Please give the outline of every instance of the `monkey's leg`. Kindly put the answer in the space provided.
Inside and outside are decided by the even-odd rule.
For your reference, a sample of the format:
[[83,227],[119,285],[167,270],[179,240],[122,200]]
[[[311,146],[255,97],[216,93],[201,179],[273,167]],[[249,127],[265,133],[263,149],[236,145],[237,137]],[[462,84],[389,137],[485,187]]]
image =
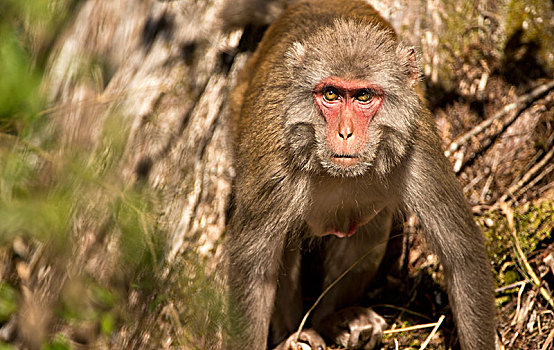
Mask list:
[[280,269],[277,293],[275,299],[275,305],[271,319],[270,336],[270,347],[279,343],[288,336],[295,331],[302,317],[302,296],[300,275],[301,265],[301,255],[299,249],[291,249],[285,248],[282,265]]
[[340,310],[328,316],[321,325],[323,334],[328,338],[333,340],[333,342],[349,349],[372,349],[381,342],[383,332],[387,327],[386,320],[369,307],[352,306]]
[[330,237],[325,244],[325,255],[323,264],[324,274],[324,287],[331,283],[362,256],[366,253],[370,253],[359,263],[336,285],[329,292],[324,298],[321,305],[317,307],[313,317],[314,328],[320,332],[328,339],[340,345],[353,349],[371,349],[380,343],[384,329],[387,327],[385,320],[370,308],[351,306],[356,304],[367,291],[369,286],[376,276],[386,251],[388,238],[392,227],[392,211],[385,209],[369,223],[359,228],[353,236],[348,238],[340,238]]
[[462,350],[495,350],[495,314],[492,271],[480,230],[474,221],[472,212],[468,205],[461,188],[448,161],[442,154],[438,137],[429,130],[422,130],[417,143],[419,147],[415,148],[407,170],[412,176],[406,178],[404,200],[406,209],[415,213],[420,221],[427,244],[437,254],[444,269],[444,274],[448,292],[449,302],[452,307]]
[[301,271],[301,266],[302,258],[300,249],[295,249],[285,248],[283,260],[279,276],[278,288],[275,300],[275,307],[273,313],[271,322],[270,345],[275,345],[280,342],[275,350],[287,350],[291,349],[292,341],[298,340],[309,345],[314,350],[322,350],[326,349],[326,344],[322,337],[313,329],[304,329],[298,336],[296,331],[303,315],[303,309]]

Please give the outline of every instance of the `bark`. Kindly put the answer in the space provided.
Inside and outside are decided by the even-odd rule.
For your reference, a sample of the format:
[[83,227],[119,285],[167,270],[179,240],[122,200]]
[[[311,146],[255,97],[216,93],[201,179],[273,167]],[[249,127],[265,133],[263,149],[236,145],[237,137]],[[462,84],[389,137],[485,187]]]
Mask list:
[[[215,14],[219,1],[170,2],[125,0],[121,1],[88,1],[82,4],[71,27],[66,32],[54,54],[50,70],[48,93],[60,110],[54,114],[55,122],[60,126],[63,145],[86,144],[93,149],[98,143],[106,117],[115,112],[123,116],[122,130],[129,129],[129,137],[121,167],[122,176],[130,183],[143,180],[164,192],[162,224],[170,234],[169,260],[193,246],[202,254],[217,255],[217,241],[223,231],[227,198],[229,194],[232,169],[225,137],[225,122],[226,98],[237,70],[244,63],[245,53],[234,55],[241,32],[225,35],[218,31]],[[94,64],[90,60],[96,60],[98,68],[83,78],[83,66]]]

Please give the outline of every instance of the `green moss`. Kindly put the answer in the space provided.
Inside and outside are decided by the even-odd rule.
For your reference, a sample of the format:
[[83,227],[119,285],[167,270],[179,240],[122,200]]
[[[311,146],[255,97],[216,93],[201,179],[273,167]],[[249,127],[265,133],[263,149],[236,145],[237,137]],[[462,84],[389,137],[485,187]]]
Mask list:
[[[519,259],[514,249],[514,242],[505,215],[499,211],[492,211],[484,214],[478,218],[483,228],[486,239],[487,247],[496,274],[498,286],[507,285],[516,282],[524,278],[520,272],[526,270],[521,268]],[[547,241],[552,239],[554,224],[554,201],[550,200],[544,200],[534,204],[528,204],[515,208],[514,213],[514,222],[518,243],[526,255],[536,250],[541,242]]]

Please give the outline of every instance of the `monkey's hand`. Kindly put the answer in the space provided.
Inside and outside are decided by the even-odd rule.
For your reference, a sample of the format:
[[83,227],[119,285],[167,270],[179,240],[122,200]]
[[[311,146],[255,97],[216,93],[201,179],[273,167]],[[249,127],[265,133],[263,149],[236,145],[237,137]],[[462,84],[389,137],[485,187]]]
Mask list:
[[328,316],[321,324],[320,330],[326,339],[334,341],[337,344],[350,349],[373,349],[382,341],[383,332],[387,326],[386,321],[379,315],[370,308],[360,307],[350,307],[341,310]]
[[[313,329],[306,329],[301,332],[298,338],[298,342],[308,344],[310,349],[315,350],[325,350],[326,346],[325,342],[321,336]],[[291,335],[273,350],[303,350],[305,347],[300,346],[300,344],[296,344],[296,347],[293,347],[293,344],[296,340],[298,331]]]

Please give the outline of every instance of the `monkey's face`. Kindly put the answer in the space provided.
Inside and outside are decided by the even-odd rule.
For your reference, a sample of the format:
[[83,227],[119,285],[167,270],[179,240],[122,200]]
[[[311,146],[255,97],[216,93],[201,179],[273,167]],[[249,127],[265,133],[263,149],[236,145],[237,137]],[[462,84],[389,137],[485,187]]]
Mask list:
[[362,155],[366,147],[369,125],[372,119],[382,106],[384,96],[380,87],[367,82],[359,81],[349,81],[339,78],[329,78],[318,83],[314,89],[313,94],[318,111],[323,116],[325,123],[325,133],[324,140],[327,151],[325,157],[337,167],[347,169],[355,166],[360,163]]
[[367,24],[350,21],[335,21],[332,25],[322,27],[304,41],[292,43],[286,55],[286,66],[291,83],[285,87],[288,99],[285,108],[285,125],[288,134],[287,138],[294,161],[307,171],[323,171],[338,177],[353,177],[372,173],[378,176],[385,176],[401,162],[410,146],[412,130],[416,127],[420,106],[416,93],[412,87],[415,65],[410,59],[413,51],[405,50],[392,33]]

